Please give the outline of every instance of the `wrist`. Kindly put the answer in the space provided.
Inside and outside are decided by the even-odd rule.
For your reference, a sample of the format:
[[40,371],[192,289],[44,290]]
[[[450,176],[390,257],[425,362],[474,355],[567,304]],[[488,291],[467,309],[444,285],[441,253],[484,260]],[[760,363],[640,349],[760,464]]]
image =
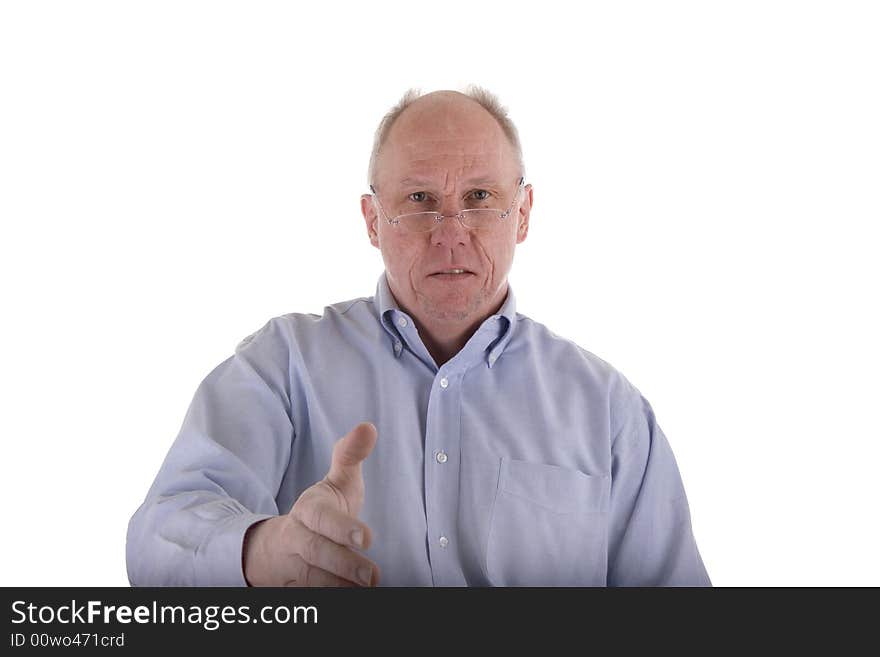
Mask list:
[[265,585],[265,577],[263,571],[265,548],[264,550],[265,535],[267,528],[267,521],[274,518],[264,518],[251,525],[244,534],[242,546],[242,571],[246,585],[250,587]]

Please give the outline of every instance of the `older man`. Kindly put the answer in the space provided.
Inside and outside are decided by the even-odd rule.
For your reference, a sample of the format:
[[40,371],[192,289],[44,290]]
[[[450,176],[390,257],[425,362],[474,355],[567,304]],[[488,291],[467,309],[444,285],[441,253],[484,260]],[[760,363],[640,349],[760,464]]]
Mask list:
[[476,88],[465,94],[445,91],[419,96],[410,92],[380,123],[370,163],[370,193],[360,198],[370,242],[381,251],[386,266],[374,296],[328,306],[322,316],[291,314],[272,319],[207,376],[197,391],[180,432],[144,502],[131,519],[127,542],[128,576],[134,585],[369,585],[463,586],[706,585],[710,583],[693,536],[686,496],[670,446],[640,392],[608,364],[518,312],[507,280],[516,246],[527,237],[533,193],[525,178],[517,131],[492,94]]

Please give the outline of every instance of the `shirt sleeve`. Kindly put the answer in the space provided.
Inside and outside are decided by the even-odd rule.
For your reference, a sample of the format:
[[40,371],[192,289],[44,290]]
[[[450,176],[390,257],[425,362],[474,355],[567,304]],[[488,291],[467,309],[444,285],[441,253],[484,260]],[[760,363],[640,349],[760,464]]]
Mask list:
[[658,425],[650,404],[631,384],[624,380],[624,393],[612,414],[612,446],[611,523],[609,537],[608,586],[712,586],[699,553],[692,529],[689,509],[682,480],[668,440]]
[[220,364],[201,382],[188,409],[182,426],[144,501],[129,521],[126,544],[127,572],[133,586],[245,586],[241,545],[246,531],[255,522],[278,514],[276,497],[290,457],[294,431],[290,413],[289,376],[289,344],[284,340],[282,323],[276,318],[237,345],[234,355]]

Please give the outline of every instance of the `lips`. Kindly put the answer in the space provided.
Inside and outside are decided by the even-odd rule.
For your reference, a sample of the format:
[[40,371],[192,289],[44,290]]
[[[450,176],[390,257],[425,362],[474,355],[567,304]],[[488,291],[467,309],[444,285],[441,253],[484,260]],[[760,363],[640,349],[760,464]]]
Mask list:
[[475,273],[465,269],[459,268],[450,268],[435,272],[428,277],[439,284],[450,285],[469,284],[470,279],[476,277]]
[[438,270],[429,275],[431,276],[444,275],[461,275],[474,274],[474,272],[466,268],[460,267],[452,267]]

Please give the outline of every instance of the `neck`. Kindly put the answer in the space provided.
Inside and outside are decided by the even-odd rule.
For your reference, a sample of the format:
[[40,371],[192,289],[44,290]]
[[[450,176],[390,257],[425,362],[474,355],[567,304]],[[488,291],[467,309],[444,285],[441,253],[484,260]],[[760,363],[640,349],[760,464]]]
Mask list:
[[427,316],[402,307],[414,320],[420,336],[426,348],[434,360],[438,367],[452,359],[465,345],[488,317],[498,312],[502,306],[507,295],[506,287],[500,300],[492,305],[489,310],[473,317],[461,320],[443,320]]
[[476,321],[464,326],[457,324],[455,326],[435,323],[429,326],[419,318],[414,316],[419,333],[425,346],[439,368],[453,358],[465,345],[480,326],[485,317],[481,317]]
[[440,367],[458,354],[482,324],[486,318],[498,312],[503,305],[508,295],[509,288],[506,283],[499,296],[491,305],[488,310],[463,319],[441,319],[430,313],[423,313],[414,308],[410,308],[403,304],[391,288],[389,280],[389,290],[398,307],[412,318],[422,341],[437,366]]

